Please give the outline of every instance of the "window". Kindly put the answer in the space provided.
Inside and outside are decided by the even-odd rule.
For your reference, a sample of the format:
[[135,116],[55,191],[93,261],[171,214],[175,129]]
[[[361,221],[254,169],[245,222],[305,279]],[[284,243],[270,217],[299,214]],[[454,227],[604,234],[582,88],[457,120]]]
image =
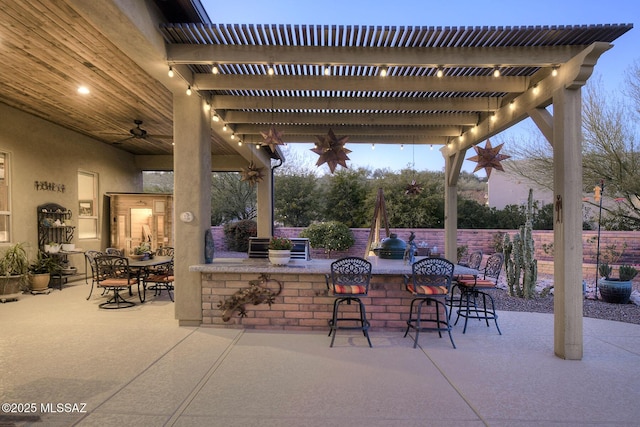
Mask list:
[[78,176],[78,239],[98,239],[98,206],[97,202],[98,186],[98,177],[96,173],[79,171]]
[[10,242],[11,237],[10,230],[10,196],[9,177],[8,158],[8,154],[0,152],[0,243],[5,242]]

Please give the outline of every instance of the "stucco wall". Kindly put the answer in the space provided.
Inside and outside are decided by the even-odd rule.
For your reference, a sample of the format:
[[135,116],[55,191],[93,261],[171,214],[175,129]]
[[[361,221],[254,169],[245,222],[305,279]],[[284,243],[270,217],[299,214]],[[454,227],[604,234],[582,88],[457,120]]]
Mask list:
[[[142,190],[142,174],[135,166],[133,155],[52,123],[22,112],[0,103],[0,150],[9,153],[10,160],[12,230],[12,242],[25,242],[33,248],[37,248],[36,209],[38,205],[46,203],[57,203],[71,209],[75,219],[78,211],[77,180],[78,169],[96,173],[99,177],[99,194],[103,195],[107,192],[138,192]],[[101,239],[108,243],[108,217],[104,201],[101,197],[98,202],[101,215]],[[64,185],[64,192],[36,190],[34,181],[45,181]],[[74,236],[74,244],[85,249],[98,249],[104,246],[100,240],[79,241]]]

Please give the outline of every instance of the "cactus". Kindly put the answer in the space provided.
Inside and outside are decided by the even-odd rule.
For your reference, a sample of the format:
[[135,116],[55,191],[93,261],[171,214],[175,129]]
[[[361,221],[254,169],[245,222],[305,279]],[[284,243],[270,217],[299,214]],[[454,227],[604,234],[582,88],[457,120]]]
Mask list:
[[519,227],[519,233],[513,236],[513,241],[506,235],[503,249],[506,262],[505,267],[508,287],[510,295],[525,298],[533,298],[535,291],[535,287],[537,280],[537,261],[535,258],[535,243],[532,236],[533,204],[533,191],[530,189],[529,193],[525,224]]

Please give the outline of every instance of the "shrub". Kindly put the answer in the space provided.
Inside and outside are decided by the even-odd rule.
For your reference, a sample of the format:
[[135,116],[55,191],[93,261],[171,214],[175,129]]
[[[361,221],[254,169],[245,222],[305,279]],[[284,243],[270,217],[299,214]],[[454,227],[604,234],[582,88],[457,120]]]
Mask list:
[[355,240],[352,231],[343,223],[335,221],[316,223],[312,224],[300,233],[300,237],[309,238],[310,246],[314,248],[323,248],[327,254],[334,250],[343,251],[348,249],[355,244]]
[[248,247],[249,237],[257,237],[257,223],[253,220],[241,220],[236,222],[229,222],[224,225],[224,232],[227,249],[231,251],[244,252],[248,252]]

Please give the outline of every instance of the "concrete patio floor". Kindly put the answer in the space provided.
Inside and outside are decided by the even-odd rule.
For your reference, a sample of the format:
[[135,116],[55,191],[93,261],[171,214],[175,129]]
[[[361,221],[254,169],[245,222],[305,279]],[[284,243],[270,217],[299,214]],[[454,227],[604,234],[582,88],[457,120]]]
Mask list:
[[[122,310],[100,310],[97,305],[105,299],[97,293],[87,302],[88,286],[78,281],[47,295],[23,295],[19,301],[0,304],[0,400],[20,412],[0,412],[0,425],[33,426],[368,426],[585,426],[636,426],[640,421],[640,381],[637,374],[640,363],[640,325],[584,318],[584,358],[580,361],[565,361],[553,355],[553,316],[548,314],[501,312],[499,321],[503,335],[479,322],[471,322],[464,336],[460,324],[454,328],[454,339],[458,348],[453,349],[446,334],[440,339],[435,333],[421,333],[419,348],[412,349],[412,338],[403,338],[402,333],[374,330],[370,332],[374,348],[369,348],[362,334],[340,331],[333,348],[329,348],[330,339],[324,333],[236,330],[201,327],[178,327],[169,297],[149,297],[146,303]],[[82,412],[55,412],[58,403],[70,404],[65,408]],[[36,413],[25,413],[26,408],[35,407]]]

